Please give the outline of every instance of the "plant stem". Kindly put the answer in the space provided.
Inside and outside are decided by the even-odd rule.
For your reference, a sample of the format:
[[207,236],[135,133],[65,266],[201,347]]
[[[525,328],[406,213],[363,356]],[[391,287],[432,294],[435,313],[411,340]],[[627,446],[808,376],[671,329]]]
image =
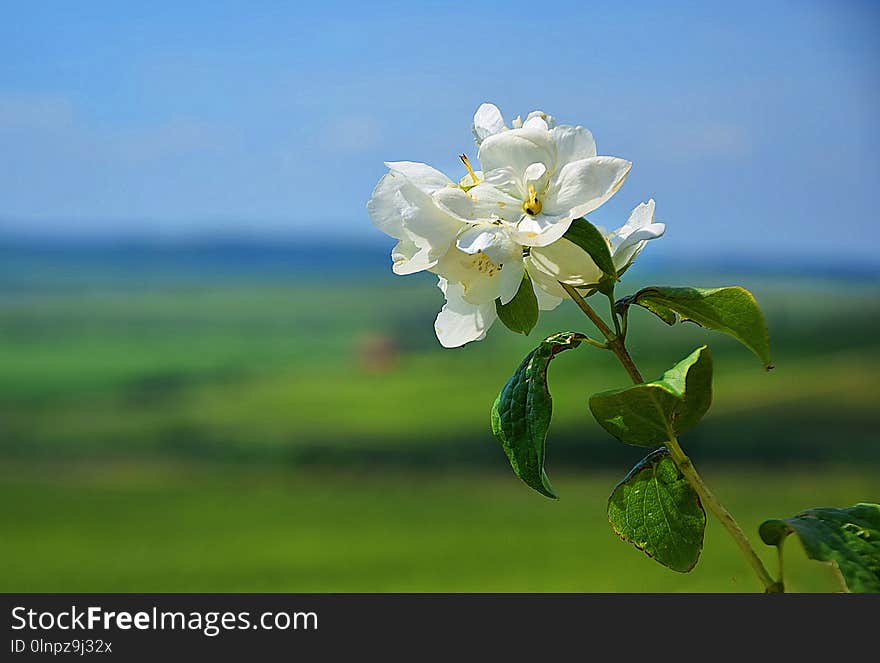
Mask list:
[[615,335],[622,340],[625,338],[624,334],[622,333],[620,323],[618,319],[618,316],[615,310],[615,302],[614,298],[613,291],[608,291],[607,296],[609,301],[611,314],[614,325],[615,331]]
[[[671,457],[680,471],[700,498],[701,502],[711,511],[732,537],[764,586],[767,593],[776,593],[784,591],[781,576],[779,582],[773,580],[742,530],[733,517],[715,497],[703,481],[690,460],[683,451],[674,435],[670,435],[670,439],[666,445]],[[616,356],[632,380],[634,384],[644,384],[644,378],[630,355],[619,332],[615,334],[575,288],[560,282],[560,284],[571,298],[607,339],[607,346]],[[610,294],[611,314],[615,316],[613,294]],[[615,327],[619,328],[615,317]]]
[[767,593],[780,593],[782,583],[774,581],[767,571],[763,563],[754,550],[745,534],[733,517],[711,492],[697,472],[690,460],[685,454],[674,436],[671,436],[666,445],[673,460],[700,498],[701,502],[712,512],[734,540],[752,567],[764,586]]
[[613,332],[599,315],[572,286],[560,282],[560,284],[578,306],[606,338],[608,349],[614,353],[635,384],[639,384],[644,382],[642,375],[625,347],[623,340]]
[[614,339],[614,334],[604,321],[577,291],[575,288],[565,283],[559,282],[562,287],[578,306],[600,331],[606,339],[610,341]]
[[599,349],[608,349],[607,343],[601,342],[596,340],[589,337],[584,337],[580,340],[590,345]]

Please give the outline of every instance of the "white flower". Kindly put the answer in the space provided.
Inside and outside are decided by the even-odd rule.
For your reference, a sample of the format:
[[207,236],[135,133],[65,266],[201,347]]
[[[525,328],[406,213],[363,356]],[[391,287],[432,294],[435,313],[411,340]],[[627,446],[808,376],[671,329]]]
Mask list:
[[[376,227],[399,241],[392,251],[393,271],[401,275],[427,270],[437,273],[447,300],[435,326],[441,343],[448,347],[456,347],[482,337],[484,331],[496,318],[495,299],[506,305],[516,295],[523,278],[523,247],[511,238],[511,229],[494,221],[474,218],[474,199],[442,173],[424,164],[409,162],[386,163],[390,170],[378,183],[367,206],[372,220]],[[556,307],[560,300],[540,293],[540,302],[545,309]]]
[[532,112],[521,127],[507,129],[498,108],[484,103],[474,117],[474,132],[479,144],[478,158],[482,167],[482,181],[467,192],[476,203],[472,212],[475,218],[494,219],[512,228],[512,239],[525,246],[547,246],[562,237],[573,220],[592,212],[610,198],[621,186],[631,167],[630,162],[615,157],[597,156],[595,143],[590,132],[582,127],[555,124],[552,118],[541,112]]
[[[444,347],[457,347],[484,337],[486,331],[496,319],[496,299],[503,305],[509,303],[516,295],[523,280],[525,265],[523,255],[523,247],[512,239],[508,228],[490,222],[474,223],[458,236],[457,244],[430,270],[440,275],[439,286],[448,300],[435,321],[436,335]],[[533,286],[540,310],[553,310],[562,300],[560,296],[554,296],[534,284],[539,282],[533,279]],[[548,279],[543,274],[538,277],[542,282]],[[557,290],[561,290],[558,283],[552,282]]]
[[433,268],[449,250],[461,230],[468,227],[466,223],[449,212],[446,207],[437,203],[451,196],[466,194],[441,172],[424,164],[412,162],[390,162],[385,164],[390,170],[378,183],[367,206],[372,221],[378,229],[399,241],[392,251],[393,271],[397,274],[408,274]]
[[[506,305],[516,296],[527,270],[541,311],[555,308],[567,294],[558,281],[581,287],[595,285],[602,273],[583,249],[562,238],[572,222],[599,207],[621,186],[632,164],[616,157],[598,157],[592,135],[584,128],[557,124],[553,118],[538,110],[529,114],[524,122],[518,117],[508,129],[497,107],[484,103],[475,114],[473,128],[483,169],[474,171],[464,154],[462,159],[469,173],[456,184],[440,171],[424,164],[404,161],[386,163],[390,171],[379,181],[367,206],[372,220],[378,229],[399,241],[392,251],[393,271],[401,275],[427,270],[437,274],[446,302],[434,324],[439,341],[446,347],[457,347],[482,338],[497,318],[496,302]],[[653,200],[636,208],[625,225],[607,237],[619,272],[627,268],[647,241],[662,234],[664,226],[653,222]]]
[[[473,118],[472,131],[478,147],[486,137],[509,130],[500,111],[494,104],[484,103],[477,110]],[[527,116],[526,123],[535,118],[541,118],[550,129],[556,126],[556,120],[542,111],[537,110],[532,112]],[[521,128],[524,124],[522,118],[518,116],[511,122],[511,128]]]
[[440,277],[438,281],[438,286],[445,296],[446,302],[435,320],[435,332],[440,343],[447,348],[458,347],[472,341],[485,339],[488,330],[497,318],[494,301],[482,304],[473,304],[465,300],[463,286],[459,283],[449,283],[447,279]]
[[[450,281],[463,285],[462,297],[467,301],[476,304],[490,303],[499,298],[504,305],[515,296],[523,276],[523,253],[522,246],[514,242],[503,228],[489,224],[476,224],[464,230],[458,237],[457,242],[431,270]],[[463,250],[458,246],[463,246],[468,250]],[[474,238],[482,241],[475,243]]]
[[[451,283],[441,276],[438,281],[438,286],[446,298],[446,302],[435,321],[435,332],[440,343],[447,348],[459,347],[473,341],[482,340],[491,326],[497,318],[495,303],[492,301],[481,304],[473,304],[464,298],[463,286],[459,283]],[[534,288],[540,310],[552,310],[561,303],[562,299],[548,294],[540,288]]]
[[[505,304],[515,295],[523,275],[522,246],[509,239],[509,232],[491,221],[474,218],[474,202],[464,190],[439,171],[424,164],[409,162],[386,163],[390,170],[377,185],[367,207],[374,224],[382,231],[399,241],[392,251],[393,271],[400,275],[430,270],[463,287],[463,296],[471,303],[482,304],[500,298]],[[481,235],[479,242],[474,242],[475,233]],[[458,242],[465,250],[455,248]]]
[[612,233],[609,237],[612,247],[612,254],[616,270],[620,274],[628,268],[647,243],[647,241],[661,237],[665,231],[665,223],[654,222],[655,201],[651,199],[646,203],[641,203],[632,211],[628,220],[623,226]]
[[[481,246],[478,260],[458,249],[451,250],[432,271],[449,276],[454,283],[441,276],[438,285],[448,300],[435,321],[435,331],[443,347],[457,347],[472,341],[481,340],[497,318],[494,300],[496,296],[505,304],[515,296],[524,270],[528,272],[534,287],[540,310],[553,310],[568,295],[559,282],[582,288],[595,287],[603,275],[602,271],[582,248],[564,238],[545,247],[532,247],[524,258],[517,260],[515,251],[523,249],[505,236],[503,228],[485,229],[476,226],[463,232],[483,241],[489,235],[504,238]],[[665,224],[654,221],[655,203],[652,199],[635,207],[624,225],[606,236],[616,269],[620,275],[629,267],[648,241],[663,236]],[[500,272],[490,268],[474,269],[479,260],[485,265],[505,265],[510,278],[502,278]],[[490,255],[501,262],[496,264]]]
[[[565,238],[551,245],[539,248],[532,248],[526,262],[530,275],[535,282],[550,293],[562,296],[566,293],[558,283],[560,281],[573,286],[582,288],[595,286],[602,276],[602,272],[589,255],[582,249]],[[665,230],[665,224],[654,221],[655,202],[652,198],[646,203],[639,204],[632,212],[624,225],[606,236],[615,267],[619,275],[627,269],[648,241],[662,236]]]

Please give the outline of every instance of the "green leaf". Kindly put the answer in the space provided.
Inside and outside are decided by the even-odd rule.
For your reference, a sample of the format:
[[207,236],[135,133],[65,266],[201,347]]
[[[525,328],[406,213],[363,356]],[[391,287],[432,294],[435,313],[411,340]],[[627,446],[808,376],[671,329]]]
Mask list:
[[573,221],[563,238],[575,244],[588,253],[598,267],[612,280],[616,280],[618,276],[613,260],[608,243],[602,233],[591,223],[584,218],[580,218]]
[[654,447],[693,427],[710,408],[712,397],[712,356],[708,346],[702,346],[665,373],[659,380],[631,387],[594,394],[590,399],[589,406],[597,422],[613,436],[625,443],[638,446]]
[[817,508],[809,509],[791,518],[766,520],[759,528],[760,537],[768,545],[781,546],[787,536],[792,533],[797,534],[808,557],[813,560],[836,563],[850,592],[880,592],[880,504],[861,503],[847,508]]
[[491,417],[492,431],[499,440],[516,475],[528,485],[540,493],[552,499],[557,497],[544,468],[546,438],[552,416],[552,400],[547,384],[547,369],[552,358],[560,352],[577,347],[585,337],[575,332],[562,332],[549,337],[525,357],[515,372],[502,389],[492,408]]
[[631,543],[664,566],[679,572],[688,572],[697,564],[702,549],[706,516],[698,496],[681,474],[665,448],[661,447],[639,462],[615,488],[608,501],[608,518],[613,530],[623,539]]
[[513,299],[506,304],[502,304],[500,299],[495,300],[496,311],[499,319],[513,332],[528,335],[537,323],[539,315],[538,303],[532,282],[527,272],[524,272],[523,278],[516,294]]
[[616,303],[617,312],[624,312],[631,304],[636,304],[652,312],[669,325],[675,324],[677,315],[683,322],[690,321],[701,326],[731,335],[752,351],[762,362],[767,370],[773,368],[770,356],[769,335],[764,318],[752,294],[743,288],[734,286],[719,288],[663,287],[647,287],[633,295],[623,298]]

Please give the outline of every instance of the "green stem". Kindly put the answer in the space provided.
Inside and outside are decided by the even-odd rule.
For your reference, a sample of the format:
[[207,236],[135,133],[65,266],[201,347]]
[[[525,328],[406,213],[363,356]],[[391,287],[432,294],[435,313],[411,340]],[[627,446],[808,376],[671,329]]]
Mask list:
[[613,290],[606,293],[609,300],[611,316],[614,324],[615,331],[615,335],[622,340],[625,338],[625,335],[622,333],[620,323],[618,319],[618,316],[615,310],[615,302],[613,292]]
[[600,331],[607,340],[607,346],[616,356],[635,384],[643,383],[644,379],[628,352],[621,337],[615,334],[598,314],[572,286],[559,282],[571,298]]
[[577,291],[575,288],[565,283],[559,282],[562,287],[577,305],[594,324],[608,341],[614,340],[614,334],[604,321]]
[[728,532],[742,552],[764,586],[767,593],[777,593],[782,591],[782,584],[781,580],[777,583],[768,573],[763,563],[754,550],[745,534],[733,517],[713,494],[697,472],[689,458],[685,454],[674,436],[671,436],[666,445],[674,462],[700,498],[701,502],[711,511]]
[[[666,445],[671,457],[680,471],[700,498],[702,503],[711,511],[732,537],[764,586],[767,593],[783,592],[782,578],[778,582],[773,580],[742,530],[733,517],[715,497],[703,481],[690,460],[684,453],[675,437],[671,435]],[[635,384],[644,383],[644,379],[629,353],[619,332],[615,334],[579,293],[576,289],[564,283],[560,283],[567,293],[606,338],[608,349],[614,353]],[[608,296],[612,306],[612,316],[616,315],[613,309],[613,293]]]
[[608,344],[596,340],[589,337],[584,337],[580,340],[590,345],[599,349],[608,349]]

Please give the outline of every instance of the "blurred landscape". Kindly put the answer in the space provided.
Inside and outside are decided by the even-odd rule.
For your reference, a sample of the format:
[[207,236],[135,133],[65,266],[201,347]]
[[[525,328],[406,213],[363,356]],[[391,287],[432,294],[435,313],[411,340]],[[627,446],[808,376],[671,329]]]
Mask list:
[[[713,522],[707,531],[703,563],[686,577],[661,568],[615,537],[604,518],[605,501],[613,486],[643,454],[608,437],[591,418],[585,402],[592,392],[626,385],[626,376],[607,354],[585,346],[559,359],[550,370],[555,413],[548,443],[550,472],[562,498],[557,504],[530,492],[513,474],[489,430],[489,406],[523,355],[547,334],[564,329],[591,331],[572,305],[545,315],[530,337],[515,336],[498,324],[484,341],[453,351],[440,348],[431,325],[443,299],[430,275],[399,278],[389,274],[386,245],[305,247],[235,241],[155,243],[85,241],[50,244],[11,239],[0,245],[0,556],[2,591],[751,591],[756,585],[730,541]],[[766,517],[786,516],[807,507],[880,500],[880,408],[880,282],[876,268],[847,265],[653,261],[648,257],[627,274],[619,296],[649,284],[717,286],[739,284],[753,290],[768,319],[776,369],[765,373],[758,360],[729,338],[687,324],[669,328],[643,310],[631,314],[631,346],[644,374],[654,377],[704,342],[716,358],[715,402],[704,422],[683,438],[684,447],[751,536]],[[834,589],[834,578],[796,558],[791,572],[794,589]]]
[[[590,4],[561,0],[537,14],[528,2],[434,3],[307,3],[177,2],[123,3],[98,0],[88,3],[6,3],[0,27],[0,592],[761,591],[728,535],[710,518],[701,564],[684,576],[663,568],[615,536],[605,519],[607,496],[645,451],[612,440],[593,420],[586,403],[594,391],[626,386],[629,378],[609,354],[585,345],[553,362],[549,378],[555,406],[548,442],[548,471],[561,500],[544,499],[516,479],[489,427],[490,405],[523,356],[550,332],[592,330],[571,303],[545,315],[528,338],[495,326],[484,341],[456,350],[442,350],[432,328],[443,298],[432,275],[392,276],[389,242],[369,223],[365,205],[388,160],[428,162],[456,180],[466,174],[459,154],[480,160],[470,127],[474,112],[484,101],[497,104],[509,122],[537,108],[594,133],[599,152],[634,162],[624,189],[590,216],[597,225],[617,229],[635,205],[655,195],[668,237],[644,252],[617,291],[621,297],[647,285],[742,286],[752,290],[768,319],[775,370],[770,371],[733,339],[689,325],[666,326],[643,309],[630,314],[631,348],[644,375],[653,378],[706,342],[716,361],[715,398],[708,415],[681,443],[775,572],[775,551],[757,542],[758,524],[812,507],[880,501],[880,264],[873,238],[880,151],[880,3],[861,0],[733,3],[650,2]],[[789,543],[786,548],[787,589],[838,591],[836,578]],[[550,47],[541,57],[521,57],[524,37]]]

